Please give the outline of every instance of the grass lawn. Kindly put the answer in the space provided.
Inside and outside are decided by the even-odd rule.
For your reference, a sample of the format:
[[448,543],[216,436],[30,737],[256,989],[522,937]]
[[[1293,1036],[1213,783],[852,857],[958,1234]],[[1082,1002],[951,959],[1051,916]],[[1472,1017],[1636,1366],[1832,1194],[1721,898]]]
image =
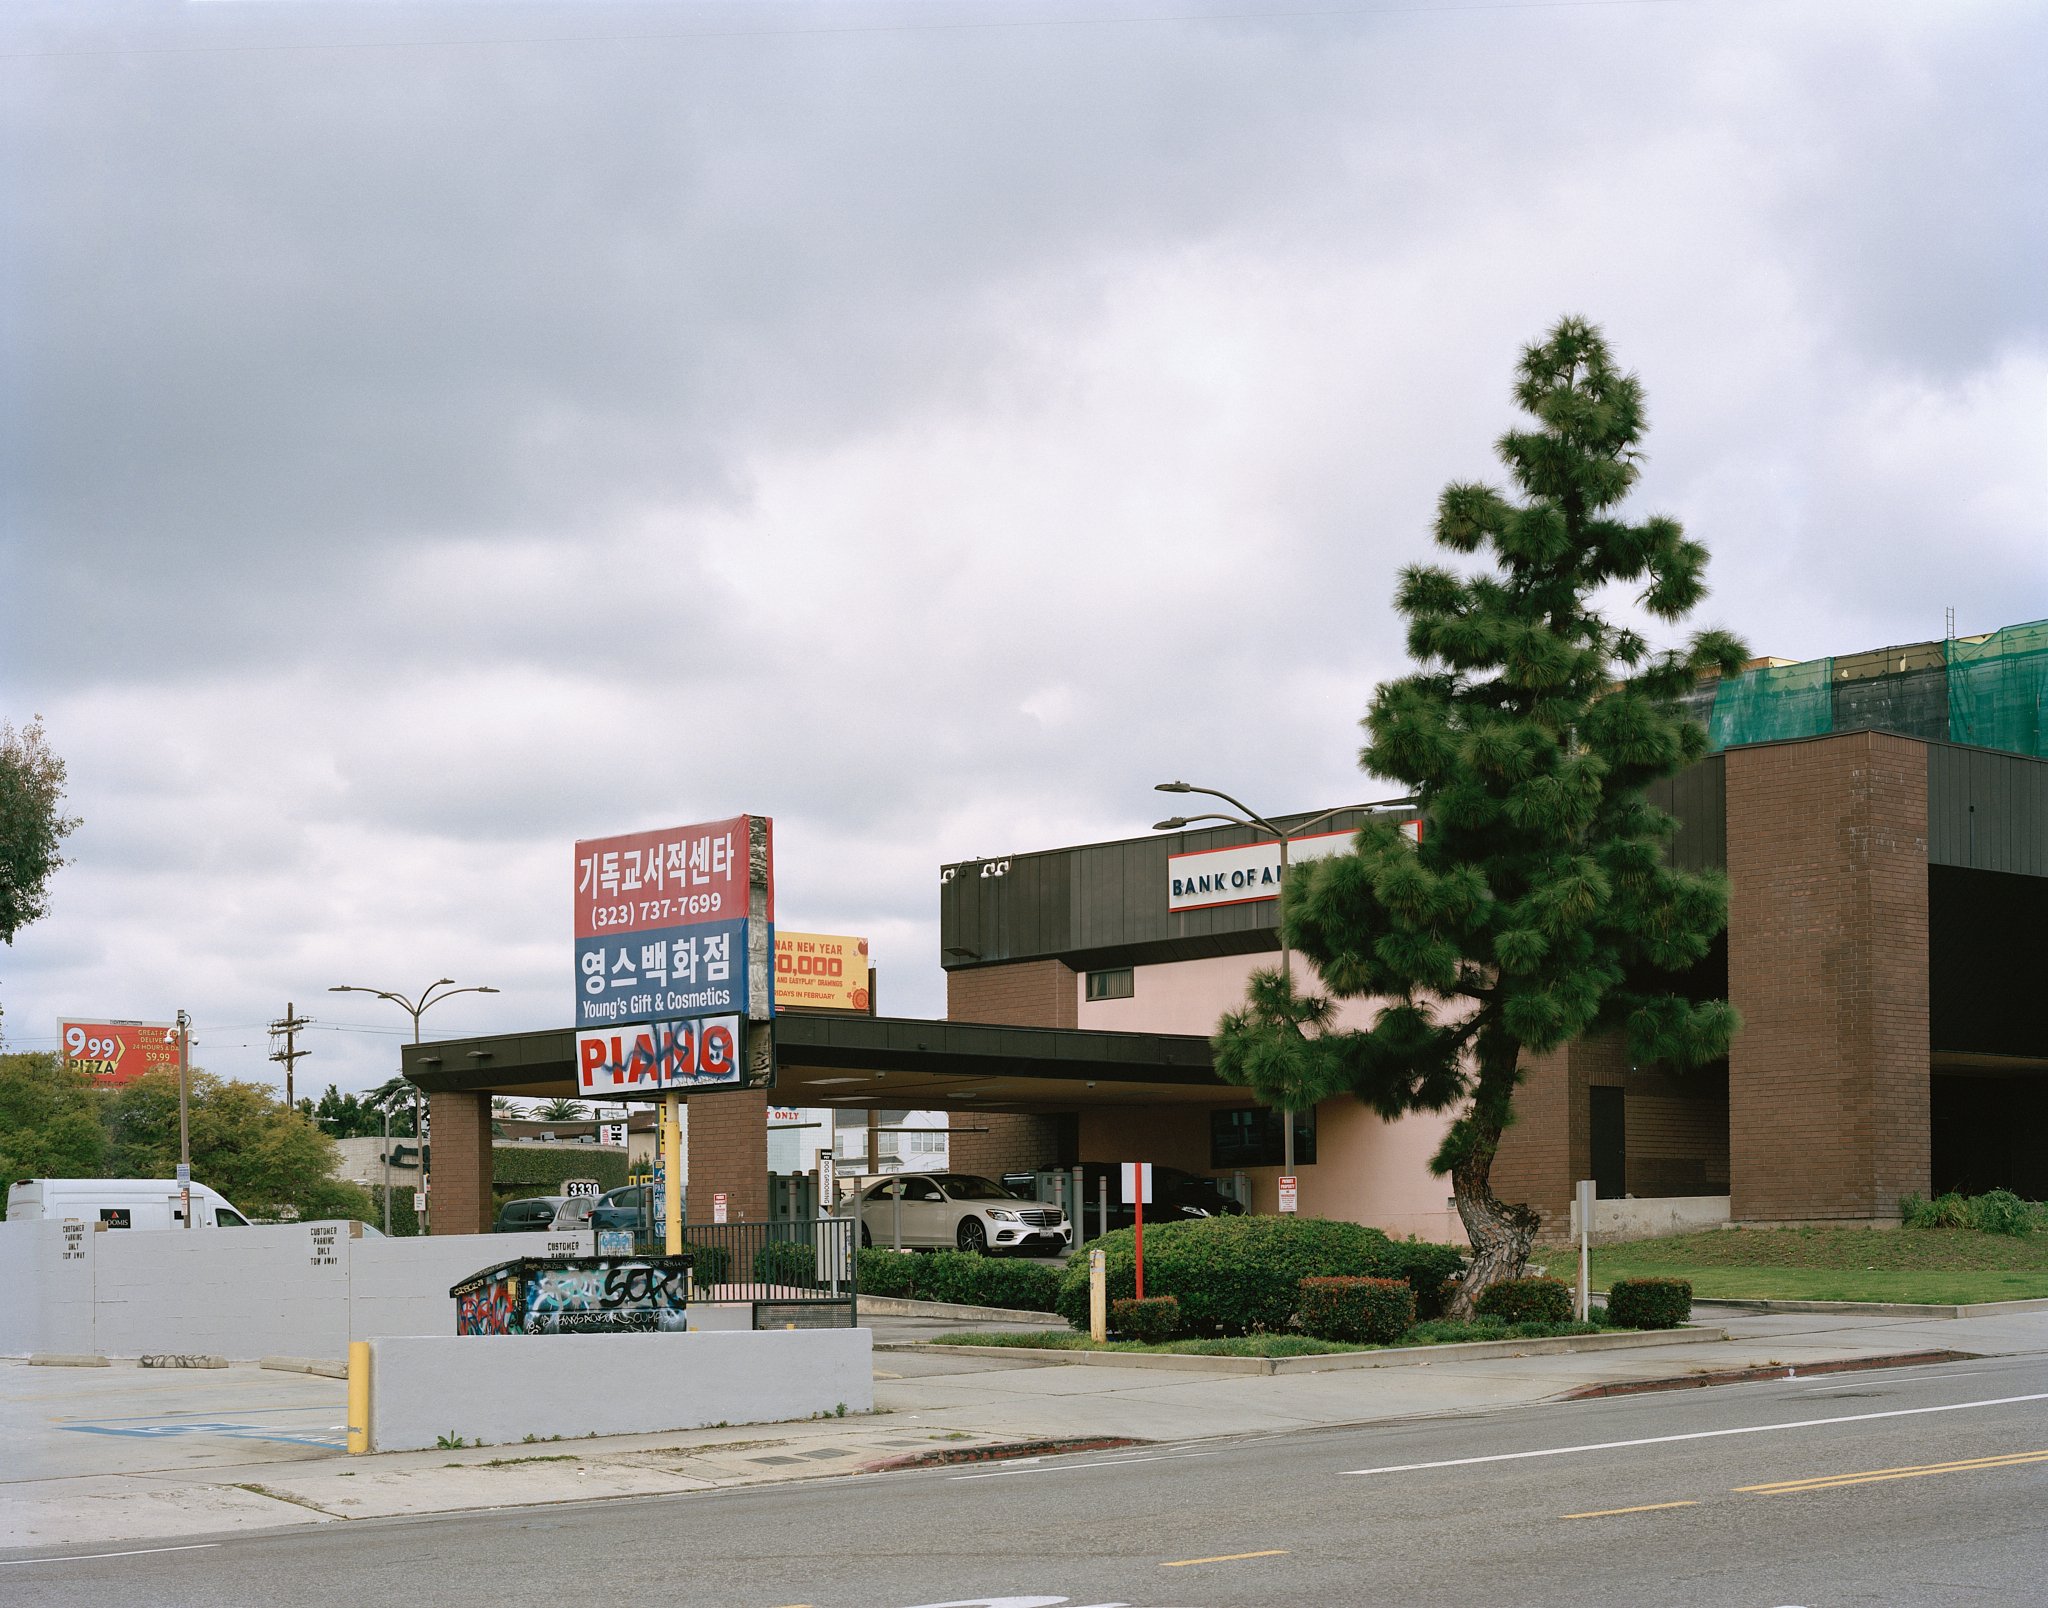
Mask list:
[[[956,1333],[936,1337],[934,1344],[1096,1351],[1259,1357],[1290,1357],[1387,1348],[1325,1341],[1304,1336],[1267,1334],[1221,1339],[1185,1339],[1150,1345],[1134,1341],[1111,1341],[1097,1346],[1085,1333],[1064,1329],[1024,1333]],[[1399,1344],[1405,1346],[1513,1338],[1536,1338],[1602,1332],[1600,1324],[1503,1324],[1495,1322],[1458,1323],[1435,1321],[1418,1324]]]
[[1663,1276],[1689,1279],[1697,1297],[1964,1303],[2048,1297],[2048,1234],[2005,1236],[1960,1229],[1875,1230],[1851,1228],[1737,1229],[1601,1246],[1592,1251],[1593,1284],[1600,1289],[1619,1276]]

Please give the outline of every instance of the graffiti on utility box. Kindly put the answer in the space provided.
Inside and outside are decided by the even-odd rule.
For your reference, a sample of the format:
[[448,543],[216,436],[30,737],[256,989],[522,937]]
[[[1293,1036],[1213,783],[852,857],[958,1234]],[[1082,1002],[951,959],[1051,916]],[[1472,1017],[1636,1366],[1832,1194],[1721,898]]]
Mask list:
[[692,1259],[688,1256],[602,1256],[594,1258],[523,1258],[481,1271],[450,1289],[457,1304],[458,1335],[673,1332],[687,1329],[687,1300]]

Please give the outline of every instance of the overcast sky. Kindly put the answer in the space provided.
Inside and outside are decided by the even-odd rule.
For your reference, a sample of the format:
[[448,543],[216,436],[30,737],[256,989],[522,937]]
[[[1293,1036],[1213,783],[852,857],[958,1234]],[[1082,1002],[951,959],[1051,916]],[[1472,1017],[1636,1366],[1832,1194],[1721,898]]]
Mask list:
[[444,1035],[566,1025],[571,1002],[570,846],[574,838],[757,811],[775,818],[781,924],[871,937],[886,1013],[940,1014],[936,878],[942,862],[1142,832],[1161,811],[1150,784],[1180,774],[1279,813],[1374,795],[1354,761],[1371,686],[1405,664],[1389,596],[1397,566],[1425,555],[1434,497],[1448,478],[1492,477],[1517,348],[1566,311],[1594,317],[1647,387],[1652,428],[1639,509],[1676,513],[1713,551],[1708,622],[1787,658],[1880,647],[2048,616],[2048,11],[2032,1],[1365,5],[1207,0],[671,5],[101,4],[0,12],[0,717],[44,716],[82,817],[47,917],[0,954],[7,1046],[52,1048],[58,1014],[196,1018],[203,1065],[269,1079],[265,1024],[292,1000],[319,1020],[299,1084],[367,1088],[395,1071],[399,1012],[326,986],[494,983],[427,1018]]

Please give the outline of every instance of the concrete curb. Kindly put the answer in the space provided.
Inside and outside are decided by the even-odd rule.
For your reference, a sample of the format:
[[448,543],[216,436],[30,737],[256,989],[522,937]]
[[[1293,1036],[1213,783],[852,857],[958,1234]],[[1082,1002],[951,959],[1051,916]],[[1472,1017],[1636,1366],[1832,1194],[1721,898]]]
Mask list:
[[27,1357],[28,1366],[59,1367],[107,1367],[111,1365],[108,1358],[99,1355],[38,1353]]
[[1822,1301],[1768,1298],[1694,1298],[1694,1308],[1710,1307],[1742,1312],[1821,1315],[1866,1315],[1948,1320],[2048,1312],[2048,1299],[2030,1299],[1957,1305],[1887,1302]]
[[1686,1329],[1470,1342],[1276,1358],[1211,1356],[1176,1353],[1132,1353],[1021,1347],[961,1346],[924,1342],[898,1342],[876,1345],[875,1350],[925,1352],[986,1358],[1007,1356],[1030,1361],[1190,1372],[1261,1375],[1267,1376],[1432,1365],[1438,1362],[1642,1349],[1683,1344],[1727,1341],[1730,1337],[1721,1329]]
[[864,1293],[858,1297],[859,1310],[881,1316],[920,1317],[960,1320],[1031,1322],[1054,1326],[1064,1322],[1056,1313],[869,1295]]
[[259,1359],[258,1368],[276,1371],[285,1371],[345,1380],[349,1375],[346,1362],[324,1359],[275,1356]]
[[230,1365],[226,1356],[215,1354],[172,1353],[146,1353],[137,1358],[137,1366],[146,1369],[225,1369]]

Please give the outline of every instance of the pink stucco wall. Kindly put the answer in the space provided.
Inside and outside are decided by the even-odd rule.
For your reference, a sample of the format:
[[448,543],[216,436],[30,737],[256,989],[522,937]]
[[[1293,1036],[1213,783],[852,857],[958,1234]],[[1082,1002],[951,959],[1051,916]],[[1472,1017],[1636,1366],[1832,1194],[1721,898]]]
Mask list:
[[[1349,1097],[1323,1102],[1317,1109],[1318,1163],[1298,1169],[1301,1214],[1362,1221],[1394,1234],[1462,1243],[1463,1229],[1449,1205],[1449,1182],[1431,1173],[1428,1163],[1450,1122],[1449,1115],[1411,1115],[1389,1123]],[[1076,976],[1078,1027],[1124,1031],[1210,1034],[1222,1014],[1242,1001],[1250,972],[1277,964],[1277,955],[1220,957],[1136,968],[1131,998],[1089,1002],[1085,997],[1085,976]],[[1151,1154],[1144,1124],[1119,1122],[1120,1113],[1103,1111],[1084,1123],[1082,1142],[1084,1160],[1149,1160],[1208,1172],[1204,1126],[1200,1159],[1187,1160],[1189,1137],[1178,1132],[1153,1134],[1174,1153]],[[1250,1169],[1255,1212],[1276,1210],[1278,1168]],[[1364,1026],[1372,1019],[1372,1001],[1346,1001],[1336,1012],[1339,1026]],[[1297,982],[1304,989],[1315,987],[1313,973],[1297,962]]]

